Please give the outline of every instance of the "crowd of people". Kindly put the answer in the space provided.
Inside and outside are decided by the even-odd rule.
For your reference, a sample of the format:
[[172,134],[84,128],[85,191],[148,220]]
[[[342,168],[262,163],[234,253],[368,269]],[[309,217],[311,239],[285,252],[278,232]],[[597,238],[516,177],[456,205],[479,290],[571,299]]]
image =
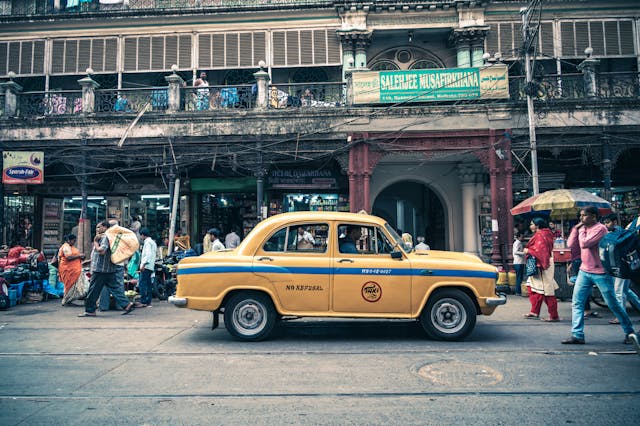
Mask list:
[[[581,209],[578,223],[573,227],[567,240],[567,245],[572,252],[568,271],[573,277],[569,280],[573,283],[571,336],[561,342],[565,344],[585,344],[584,320],[594,314],[589,311],[588,301],[594,286],[598,288],[604,300],[615,317],[610,323],[620,325],[624,333],[624,344],[635,343],[639,348],[638,339],[626,310],[627,299],[640,313],[640,298],[630,289],[631,279],[614,276],[604,266],[599,253],[599,244],[608,232],[619,232],[622,228],[617,225],[617,216],[612,214],[599,221],[598,209],[592,206]],[[524,235],[520,232],[516,232],[513,250],[517,295],[521,282],[525,280],[531,306],[530,311],[522,316],[528,319],[538,319],[543,301],[547,306],[549,315],[544,321],[555,322],[559,321],[557,300],[555,294],[558,285],[554,278],[555,273],[553,256],[554,242],[563,236],[543,218],[538,217],[531,219],[530,228],[532,235],[527,244],[523,245]],[[626,229],[636,233],[640,232],[640,214],[635,220],[628,224]]]

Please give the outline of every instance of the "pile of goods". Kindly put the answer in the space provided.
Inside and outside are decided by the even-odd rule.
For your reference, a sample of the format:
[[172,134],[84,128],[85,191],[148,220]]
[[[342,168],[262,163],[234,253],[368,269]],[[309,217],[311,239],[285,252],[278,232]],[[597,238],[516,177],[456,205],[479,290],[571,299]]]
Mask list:
[[19,303],[35,303],[43,300],[44,290],[48,285],[49,271],[49,266],[43,253],[38,250],[27,247],[17,246],[10,248],[4,246],[0,248],[0,281],[7,286],[7,290],[9,301],[9,307]]

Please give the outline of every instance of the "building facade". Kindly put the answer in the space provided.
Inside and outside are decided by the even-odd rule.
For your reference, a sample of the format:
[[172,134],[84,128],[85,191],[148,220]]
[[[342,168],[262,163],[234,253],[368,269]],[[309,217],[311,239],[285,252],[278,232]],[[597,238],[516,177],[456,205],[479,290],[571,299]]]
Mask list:
[[[639,179],[632,160],[640,153],[638,88],[640,5],[634,1],[508,1],[435,0],[429,1],[212,0],[32,1],[0,1],[0,79],[2,88],[0,134],[3,152],[43,152],[44,184],[4,184],[2,242],[6,245],[21,242],[25,220],[34,224],[29,244],[50,251],[84,216],[86,224],[102,218],[116,218],[126,225],[136,215],[160,236],[168,236],[171,196],[177,198],[176,227],[197,242],[211,225],[247,233],[260,217],[291,210],[363,210],[383,217],[402,231],[425,236],[431,248],[477,253],[507,268],[515,221],[508,209],[531,192],[530,118],[536,128],[540,190],[562,187],[585,187],[612,200],[623,215],[637,213]],[[455,94],[460,80],[450,80],[434,90],[407,86],[402,95],[374,95],[365,88],[376,78],[391,76],[395,84],[407,76],[449,76],[460,70],[481,74],[483,69],[505,69],[509,92],[496,98]],[[525,49],[530,53],[533,72],[528,83],[523,60]],[[534,96],[534,116],[527,111],[526,94]]]

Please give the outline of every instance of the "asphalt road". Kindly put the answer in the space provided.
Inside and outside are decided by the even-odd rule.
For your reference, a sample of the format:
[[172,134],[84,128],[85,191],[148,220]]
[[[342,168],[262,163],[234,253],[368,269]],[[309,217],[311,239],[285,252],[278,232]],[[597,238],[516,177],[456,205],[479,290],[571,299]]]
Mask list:
[[[587,320],[585,346],[564,346],[559,342],[570,334],[570,302],[560,303],[561,323],[521,319],[521,314],[528,311],[528,299],[510,295],[509,302],[490,317],[480,317],[474,333],[464,342],[446,343],[427,340],[416,323],[400,321],[331,320],[297,320],[284,323],[269,342],[247,343],[234,341],[223,327],[211,332],[211,314],[175,308],[165,302],[155,302],[153,308],[139,309],[127,316],[111,311],[94,318],[76,318],[82,308],[62,308],[57,301],[18,306],[0,313],[0,424],[14,425],[89,424],[110,425],[203,424],[278,425],[319,424],[518,424],[555,425],[563,423],[610,425],[635,424],[640,413],[640,356],[624,344],[621,327],[607,324],[612,314],[602,309],[603,318]],[[637,327],[638,316],[632,316]]]

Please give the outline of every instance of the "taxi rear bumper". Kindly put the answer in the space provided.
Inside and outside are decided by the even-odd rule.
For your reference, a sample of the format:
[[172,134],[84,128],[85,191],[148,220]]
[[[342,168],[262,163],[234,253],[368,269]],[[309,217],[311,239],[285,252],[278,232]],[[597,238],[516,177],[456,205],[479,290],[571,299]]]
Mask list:
[[506,294],[502,293],[498,293],[496,297],[490,297],[485,299],[485,301],[486,305],[491,306],[498,306],[506,304],[507,300]]
[[176,306],[181,307],[186,306],[187,304],[187,298],[178,297],[174,296],[169,296],[168,301],[170,303]]

